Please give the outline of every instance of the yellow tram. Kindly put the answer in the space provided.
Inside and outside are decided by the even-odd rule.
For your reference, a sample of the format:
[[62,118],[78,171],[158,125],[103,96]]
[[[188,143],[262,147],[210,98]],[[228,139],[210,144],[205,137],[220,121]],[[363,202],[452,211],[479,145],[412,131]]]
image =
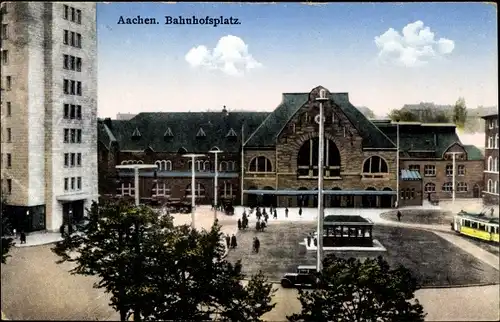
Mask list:
[[462,211],[455,216],[452,225],[452,229],[458,233],[475,238],[490,242],[499,243],[499,217],[492,217],[488,216],[483,213],[475,214]]

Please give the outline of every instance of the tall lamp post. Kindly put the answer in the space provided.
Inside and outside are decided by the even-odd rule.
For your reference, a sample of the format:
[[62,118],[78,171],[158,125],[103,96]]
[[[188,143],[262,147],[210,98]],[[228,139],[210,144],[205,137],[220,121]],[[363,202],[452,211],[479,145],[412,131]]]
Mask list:
[[457,154],[461,154],[461,152],[450,152],[451,155],[452,153],[452,201],[453,205],[455,203],[456,185],[456,156]]
[[218,221],[217,220],[217,216],[218,194],[218,154],[224,151],[216,150],[212,150],[208,152],[211,153],[213,153],[215,156],[215,166],[214,185],[214,222]]
[[317,269],[318,273],[322,271],[323,251],[323,230],[324,211],[323,198],[324,156],[324,118],[323,103],[328,100],[325,89],[321,89],[319,93],[319,97],[315,100],[319,102],[319,111],[320,109],[319,117],[320,118],[316,117],[316,122],[319,123],[319,146],[318,175],[318,209],[317,232]]
[[150,169],[156,170],[158,169],[157,165],[153,164],[131,164],[127,165],[120,165],[116,166],[116,169],[120,170],[121,169],[133,169],[134,171],[134,189],[135,201],[135,205],[138,206],[140,205],[139,181],[139,170]]
[[206,155],[202,154],[186,154],[182,157],[191,158],[192,165],[191,168],[192,173],[191,188],[191,201],[192,205],[191,214],[191,226],[194,230],[195,226],[195,196],[196,192],[195,181],[195,159],[199,157],[203,157]]

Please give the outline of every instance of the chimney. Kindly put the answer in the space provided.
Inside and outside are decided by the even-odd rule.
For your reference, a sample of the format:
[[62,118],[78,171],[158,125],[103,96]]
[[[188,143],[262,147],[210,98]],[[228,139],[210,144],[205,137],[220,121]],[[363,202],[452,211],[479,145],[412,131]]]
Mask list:
[[106,118],[104,119],[104,123],[111,131],[112,129],[112,123],[111,118]]
[[228,114],[228,112],[226,107],[224,104],[222,112],[224,115],[225,116],[229,115]]

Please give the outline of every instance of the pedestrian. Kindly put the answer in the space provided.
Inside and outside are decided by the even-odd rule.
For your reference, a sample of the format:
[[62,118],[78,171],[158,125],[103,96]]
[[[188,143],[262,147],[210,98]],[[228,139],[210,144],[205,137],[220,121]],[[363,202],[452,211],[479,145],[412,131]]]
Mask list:
[[267,223],[269,218],[269,216],[266,212],[264,215],[264,219],[265,223]]
[[491,208],[490,211],[491,218],[492,217],[494,216],[494,208]]
[[238,230],[241,230],[242,228],[242,223],[241,219],[238,219],[237,224]]
[[274,209],[273,216],[274,219],[277,219],[277,211],[278,210]]
[[226,239],[226,243],[228,250],[230,247],[230,243],[231,239],[229,235],[230,234],[226,234],[225,241]]
[[20,234],[20,238],[21,244],[26,244],[26,235],[24,231],[21,231]]
[[400,223],[401,219],[402,215],[400,211],[398,210],[397,214],[397,218]]
[[16,239],[17,237],[17,232],[15,228],[14,228],[12,232],[13,235]]
[[263,215],[259,212],[261,211],[257,211],[256,216],[258,220],[260,220],[262,216]]
[[260,246],[260,242],[258,238],[256,236],[254,239],[254,249],[255,253],[259,253]]
[[308,234],[307,237],[307,246],[310,247],[311,241],[312,237],[311,239],[311,234]]
[[261,230],[261,224],[259,219],[256,223],[256,230],[259,231]]
[[59,231],[61,235],[61,237],[64,237],[65,228],[63,223],[60,227]]
[[298,214],[299,214],[300,217],[302,214],[302,207],[300,207],[299,210]]
[[237,247],[237,243],[236,236],[233,234],[231,238],[231,248],[233,248],[233,249]]
[[245,217],[243,217],[242,224],[242,228],[245,229],[248,227],[248,219],[245,215]]
[[285,209],[285,218],[288,218],[288,215],[289,211],[287,207]]
[[318,238],[314,237],[314,246],[317,247],[317,239]]

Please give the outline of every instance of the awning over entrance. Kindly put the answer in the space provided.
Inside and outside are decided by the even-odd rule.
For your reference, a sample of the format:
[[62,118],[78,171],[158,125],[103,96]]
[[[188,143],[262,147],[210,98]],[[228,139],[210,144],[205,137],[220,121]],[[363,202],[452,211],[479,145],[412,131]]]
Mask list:
[[70,202],[80,200],[88,199],[92,196],[90,194],[86,193],[77,193],[79,194],[74,194],[62,195],[56,196],[56,200],[63,202]]
[[[243,191],[245,194],[258,195],[274,195],[289,196],[312,195],[317,195],[319,190],[245,190]],[[391,191],[361,190],[323,190],[324,195],[333,195],[356,196],[367,196],[365,195],[374,196],[395,195],[398,193],[395,191]]]
[[400,175],[401,180],[406,181],[413,181],[422,180],[422,178],[419,172],[420,171],[412,170],[407,170],[403,169],[402,171],[401,169],[401,177]]

